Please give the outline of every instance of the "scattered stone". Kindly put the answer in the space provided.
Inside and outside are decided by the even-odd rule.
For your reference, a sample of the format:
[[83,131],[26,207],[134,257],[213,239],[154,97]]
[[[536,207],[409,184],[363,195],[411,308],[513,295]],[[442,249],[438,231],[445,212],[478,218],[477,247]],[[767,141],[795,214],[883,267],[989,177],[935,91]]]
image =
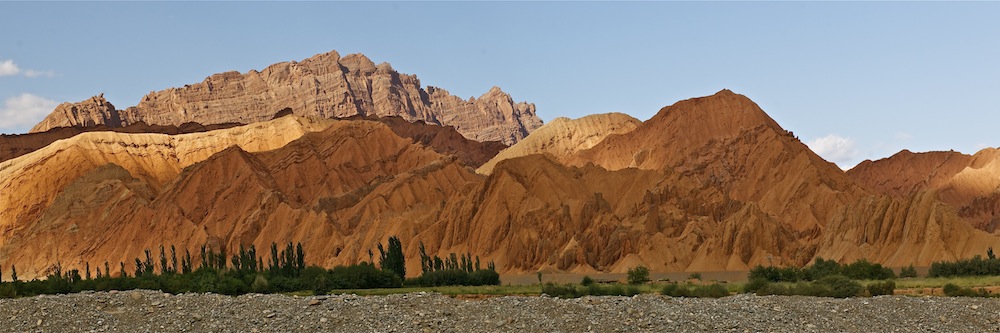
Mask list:
[[[869,298],[834,299],[796,296],[772,296],[736,295],[720,299],[682,299],[652,295],[636,297],[590,297],[583,299],[568,299],[516,296],[469,300],[455,299],[439,294],[415,294],[367,297],[353,296],[331,296],[318,307],[308,305],[314,298],[298,298],[279,294],[230,297],[216,294],[185,294],[166,297],[162,293],[149,291],[128,291],[114,295],[99,293],[94,297],[83,294],[0,299],[0,313],[4,313],[4,331],[19,332],[57,331],[62,332],[418,332],[585,332],[784,332],[792,331],[833,332],[997,332],[1000,321],[984,314],[1000,313],[1000,300],[940,297],[932,298],[896,296]],[[865,315],[863,320],[844,313],[851,309]],[[151,302],[133,302],[134,293]],[[168,305],[153,312],[155,302]],[[100,304],[107,304],[104,310],[96,310]]]

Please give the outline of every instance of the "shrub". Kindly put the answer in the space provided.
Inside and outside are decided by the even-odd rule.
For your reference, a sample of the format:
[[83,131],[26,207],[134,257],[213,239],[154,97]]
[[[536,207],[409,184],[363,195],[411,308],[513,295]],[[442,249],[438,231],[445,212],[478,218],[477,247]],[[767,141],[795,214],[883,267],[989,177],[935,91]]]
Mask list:
[[943,293],[948,296],[958,296],[961,291],[962,288],[954,284],[950,283],[943,285]]
[[[779,290],[785,294],[781,295],[798,295],[822,297],[832,297],[833,293],[832,289],[830,286],[816,282],[799,282],[786,289]],[[779,291],[775,291],[776,295]]]
[[841,275],[833,275],[822,278],[818,283],[831,289],[828,295],[821,295],[838,298],[843,298],[856,296],[863,288],[859,283]]
[[232,277],[228,276],[219,281],[218,287],[218,292],[227,295],[237,295],[241,294],[246,293],[249,289],[243,281]]
[[841,265],[835,261],[831,260],[825,260],[821,257],[817,257],[813,264],[805,269],[803,274],[805,280],[815,281],[827,276],[841,274]]
[[758,279],[762,279],[773,282],[796,282],[803,279],[802,270],[794,267],[779,268],[771,266],[767,266],[757,265],[749,272],[748,277],[751,280]]
[[641,294],[641,291],[638,286],[634,285],[629,285],[624,287],[624,292],[619,294],[621,296],[632,296],[636,295]]
[[917,273],[915,268],[912,264],[907,267],[905,267],[901,269],[899,277],[902,278],[910,278],[917,277]]
[[990,297],[990,294],[985,289],[981,288],[978,290],[974,290],[970,288],[963,288],[951,283],[949,283],[943,286],[943,291],[946,296],[957,297]]
[[573,285],[567,285],[551,283],[547,283],[542,285],[542,293],[550,296],[562,298],[577,298],[583,295],[578,288]]
[[868,284],[865,288],[866,291],[869,296],[890,295],[894,295],[895,286],[895,282],[891,280],[885,280],[883,281],[879,281]]
[[602,290],[598,295],[610,296],[619,295],[624,295],[626,291],[624,286],[617,284],[613,284],[605,287],[599,286],[598,290]]
[[689,297],[712,298],[718,298],[728,296],[729,294],[728,290],[722,285],[717,283],[710,285],[701,285],[697,286],[689,285],[683,285],[672,283],[664,286],[661,290],[661,294],[674,297]]
[[417,278],[407,279],[406,284],[412,286],[424,286],[428,287],[439,286],[467,286],[500,285],[499,274],[493,270],[480,270],[470,273],[464,270],[454,269],[449,270],[438,270],[426,272]]
[[584,276],[581,281],[581,285],[585,286],[589,286],[594,284],[595,282],[592,278],[588,276]]
[[483,270],[477,270],[471,273],[470,274],[470,284],[475,286],[494,285],[500,285],[501,283],[499,274],[495,270],[491,269],[487,269]]
[[[315,266],[308,266],[301,272],[299,279],[303,285],[304,289],[310,289],[317,295],[327,294],[333,287],[331,279],[328,278],[329,272],[321,267]],[[250,289],[253,289],[252,284]]]
[[17,296],[17,291],[15,287],[14,283],[2,283],[4,284],[0,284],[0,297],[5,298],[12,298],[16,296]]
[[754,293],[760,295],[764,295],[759,292],[766,289],[767,289],[771,283],[770,281],[765,278],[759,277],[755,277],[750,280],[744,287],[743,291],[747,293]]
[[370,263],[361,263],[356,265],[346,266],[338,266],[333,269],[331,273],[333,280],[332,286],[336,289],[359,289],[390,288],[402,286],[402,282],[396,274],[392,272],[380,270]]
[[862,259],[848,265],[841,265],[835,261],[818,257],[813,264],[804,268],[788,267],[782,268],[758,265],[751,269],[748,275],[748,280],[761,279],[772,282],[797,282],[802,280],[811,281],[817,281],[825,277],[833,275],[843,275],[851,279],[880,280],[896,278],[893,271],[878,264],[872,263]]
[[744,286],[744,291],[750,293],[754,293],[761,296],[768,295],[798,295],[824,297],[836,297],[840,298],[856,296],[864,289],[860,283],[840,275],[832,275],[823,278],[819,281],[811,282],[802,281],[789,285],[770,282],[760,278],[752,280]]
[[250,287],[252,292],[259,293],[265,293],[270,292],[270,290],[267,278],[262,274],[257,274],[254,279]]
[[696,297],[709,298],[719,298],[729,296],[729,292],[726,287],[717,283],[709,285],[704,285],[695,287],[692,294]]
[[642,284],[646,283],[650,281],[649,274],[649,269],[646,267],[641,265],[636,267],[632,268],[627,271],[627,279],[629,284]]
[[684,286],[680,285],[676,283],[671,283],[664,286],[661,290],[661,294],[674,297],[690,297],[691,295],[690,290]]
[[970,259],[959,260],[952,262],[933,262],[927,275],[931,277],[970,276],[1000,275],[1000,260],[994,259],[984,259],[978,255]]
[[578,298],[586,295],[597,296],[633,296],[641,293],[640,287],[633,285],[625,286],[618,284],[603,286],[596,284],[592,284],[588,286],[580,286],[572,284],[563,284],[547,283],[542,285],[542,293],[551,296],[563,298]]
[[879,264],[869,262],[866,260],[862,259],[850,264],[842,267],[841,271],[843,275],[850,279],[863,280],[877,280],[894,279],[895,275],[892,270]]

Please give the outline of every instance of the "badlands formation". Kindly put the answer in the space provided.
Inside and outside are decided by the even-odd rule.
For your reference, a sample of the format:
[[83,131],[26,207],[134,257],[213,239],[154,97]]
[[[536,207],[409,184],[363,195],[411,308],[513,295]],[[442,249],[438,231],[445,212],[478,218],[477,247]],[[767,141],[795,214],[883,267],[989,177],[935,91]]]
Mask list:
[[953,151],[941,152],[913,153],[905,150],[885,159],[874,161],[865,161],[847,173],[858,182],[873,191],[901,198],[917,196],[929,196],[946,204],[957,210],[959,215],[977,228],[993,233],[1000,224],[1000,150],[993,148],[986,148],[973,155],[967,155]]
[[550,158],[560,161],[582,150],[591,148],[608,136],[630,132],[640,125],[641,121],[627,115],[619,113],[611,113],[586,116],[576,120],[560,117],[534,131],[530,136],[497,154],[476,171],[481,174],[489,175],[500,161],[533,154],[549,154]]
[[[574,120],[558,119],[542,127],[530,104],[515,104],[497,88],[478,100],[462,101],[436,89],[421,90],[415,77],[396,74],[386,64],[375,66],[361,55],[343,57],[330,53],[295,63],[276,64],[261,72],[216,74],[200,84],[149,95],[138,106],[119,111],[99,97],[75,105],[63,104],[35,129],[53,133],[78,132],[40,147],[20,143],[18,152],[0,165],[0,263],[16,265],[22,276],[35,278],[60,261],[64,269],[131,261],[145,250],[171,245],[194,252],[203,245],[230,253],[242,246],[268,247],[271,243],[302,242],[310,263],[329,267],[369,260],[368,253],[392,235],[401,238],[411,274],[419,271],[419,243],[431,254],[468,253],[495,262],[500,273],[567,272],[622,272],[641,263],[655,272],[745,270],[757,264],[803,265],[819,257],[847,261],[864,258],[891,266],[927,265],[934,261],[972,257],[1000,244],[992,226],[996,224],[1000,165],[997,150],[985,150],[972,157],[955,153],[899,154],[882,161],[866,162],[847,172],[822,159],[746,97],[727,90],[675,103],[643,122],[621,114],[593,115]],[[140,122],[165,127],[191,121],[207,124],[234,123],[225,128],[155,133],[83,132],[94,126],[134,126]]]
[[99,96],[78,104],[64,103],[32,129],[32,133],[59,127],[103,125],[114,128],[142,122],[152,125],[179,125],[190,122],[206,125],[225,123],[252,123],[270,119],[277,110],[289,108],[299,115],[332,118],[356,116],[376,117],[397,116],[409,121],[421,121],[431,124],[453,126],[465,137],[478,141],[501,141],[509,146],[543,124],[535,113],[535,105],[527,103],[515,103],[508,94],[495,87],[478,98],[461,99],[440,88],[432,87],[422,88],[417,76],[398,73],[387,63],[376,64],[362,54],[353,54],[342,57],[335,50],[297,62],[285,62],[272,65],[261,71],[252,70],[246,73],[229,72],[212,75],[202,82],[148,94],[135,106],[119,110]]

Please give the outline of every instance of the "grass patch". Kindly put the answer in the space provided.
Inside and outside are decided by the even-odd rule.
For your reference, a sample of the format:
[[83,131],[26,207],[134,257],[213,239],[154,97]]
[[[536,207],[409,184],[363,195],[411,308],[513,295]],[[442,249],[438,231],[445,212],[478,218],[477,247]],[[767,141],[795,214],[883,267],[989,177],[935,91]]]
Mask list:
[[415,287],[372,289],[350,289],[332,290],[329,294],[354,294],[364,296],[370,296],[425,292],[433,292],[451,296],[462,295],[541,295],[542,289],[540,285],[492,285],[490,286],[450,286],[428,287]]
[[716,284],[705,285],[683,284],[668,284],[662,287],[660,293],[664,295],[675,297],[721,298],[730,295],[729,291],[724,285],[716,283]]
[[931,288],[941,288],[947,284],[953,284],[960,287],[970,288],[1000,286],[1000,276],[967,276],[963,277],[937,277],[933,278],[929,277],[900,279],[896,281],[897,288],[904,289]]

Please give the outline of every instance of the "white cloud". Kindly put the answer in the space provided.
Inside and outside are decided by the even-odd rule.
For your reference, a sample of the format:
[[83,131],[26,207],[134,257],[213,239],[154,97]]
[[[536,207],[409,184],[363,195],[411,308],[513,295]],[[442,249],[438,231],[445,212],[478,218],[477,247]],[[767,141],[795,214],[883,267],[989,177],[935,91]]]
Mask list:
[[51,78],[55,76],[57,74],[52,70],[45,71],[41,71],[31,70],[29,69],[24,72],[24,76],[29,77],[27,78],[44,77]]
[[39,122],[55,108],[60,103],[27,93],[22,93],[20,95],[8,98],[4,102],[3,106],[0,110],[0,129],[17,129],[25,132],[32,126]]
[[18,75],[21,71],[19,67],[11,60],[6,60],[4,61],[0,61],[0,77],[5,76],[11,76]]
[[852,167],[856,160],[859,154],[854,140],[836,135],[832,134],[827,136],[818,138],[808,142],[807,144],[809,148],[822,157],[827,160],[835,163],[842,168]]
[[30,69],[23,70],[12,60],[2,60],[0,63],[0,77],[7,76],[13,76],[22,75],[28,78],[47,77],[49,78],[57,76],[54,70],[47,70],[43,71]]

